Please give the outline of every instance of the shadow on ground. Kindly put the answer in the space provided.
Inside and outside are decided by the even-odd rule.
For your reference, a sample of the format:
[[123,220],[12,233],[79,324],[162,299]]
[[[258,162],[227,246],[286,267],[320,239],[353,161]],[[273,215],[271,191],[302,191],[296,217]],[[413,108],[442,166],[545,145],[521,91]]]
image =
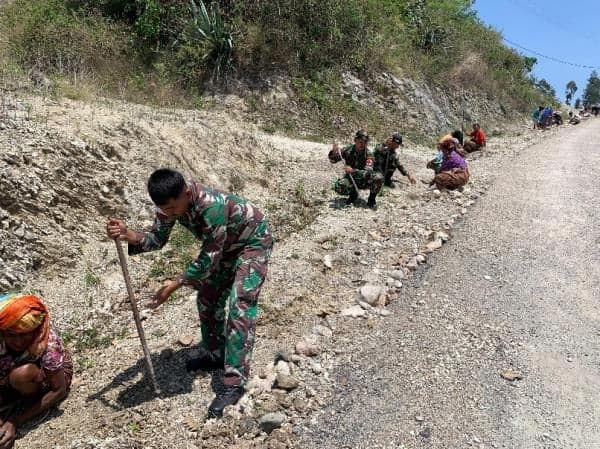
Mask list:
[[[135,407],[158,397],[163,398],[189,393],[193,390],[194,378],[198,376],[206,376],[207,374],[201,371],[194,373],[188,373],[185,368],[186,361],[196,355],[196,348],[185,348],[175,352],[171,349],[167,348],[159,354],[152,354],[152,360],[160,393],[157,397],[154,391],[151,380],[147,370],[145,358],[141,358],[132,366],[119,374],[107,385],[97,392],[87,397],[89,401],[99,400],[105,405],[116,410]],[[223,374],[222,370],[212,371],[211,386],[216,393],[222,385],[220,380]],[[120,390],[115,400],[107,398],[107,394],[116,389]],[[137,377],[137,382],[130,384]]]

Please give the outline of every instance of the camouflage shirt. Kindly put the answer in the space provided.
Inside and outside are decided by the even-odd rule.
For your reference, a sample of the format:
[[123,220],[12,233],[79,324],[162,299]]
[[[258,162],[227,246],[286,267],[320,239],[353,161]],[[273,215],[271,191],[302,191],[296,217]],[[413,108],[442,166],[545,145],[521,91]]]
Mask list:
[[200,254],[195,261],[190,264],[185,273],[185,278],[190,281],[198,281],[208,278],[216,269],[223,258],[229,258],[237,256],[246,246],[252,245],[256,234],[262,235],[268,232],[268,223],[261,211],[245,200],[234,195],[204,186],[196,182],[190,182],[189,186],[192,192],[192,205],[185,215],[176,217],[168,217],[157,207],[154,224],[151,231],[140,233],[140,244],[129,244],[128,251],[130,255],[161,249],[167,243],[173,226],[178,222],[192,232],[194,236],[203,242]]
[[375,170],[385,174],[386,169],[393,172],[396,168],[400,171],[403,176],[408,176],[408,171],[404,167],[400,161],[398,155],[395,150],[391,150],[384,144],[377,144],[374,151],[374,157],[375,161],[374,164]]
[[[358,151],[353,144],[345,147],[341,150],[342,157],[347,165],[357,170],[366,170],[373,171],[374,156],[373,151],[367,147],[362,151]],[[328,156],[331,162],[334,163],[341,161],[341,158],[339,152],[331,149]]]

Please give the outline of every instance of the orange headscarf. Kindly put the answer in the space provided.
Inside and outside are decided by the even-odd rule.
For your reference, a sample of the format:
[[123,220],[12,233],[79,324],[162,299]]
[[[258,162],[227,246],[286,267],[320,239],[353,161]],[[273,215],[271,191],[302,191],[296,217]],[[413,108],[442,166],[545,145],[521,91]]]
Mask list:
[[31,355],[36,356],[41,355],[47,347],[49,332],[50,315],[46,307],[40,298],[36,296],[12,293],[0,296],[0,332],[8,331],[19,334],[36,332],[36,337],[26,351]]
[[458,140],[450,135],[452,134],[448,134],[444,136],[439,140],[438,144],[438,148],[441,149],[450,149],[455,150],[457,146]]

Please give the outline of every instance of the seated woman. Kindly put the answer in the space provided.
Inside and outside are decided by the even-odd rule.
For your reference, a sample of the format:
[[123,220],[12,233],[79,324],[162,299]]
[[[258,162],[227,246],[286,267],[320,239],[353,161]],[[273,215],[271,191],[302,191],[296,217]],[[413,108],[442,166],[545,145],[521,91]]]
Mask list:
[[[463,147],[463,134],[461,130],[455,130],[451,133],[443,136],[438,143],[437,150],[438,150],[435,158],[427,162],[426,168],[433,170],[436,175],[441,171],[441,168],[444,156],[440,146],[441,142],[448,139],[454,139],[454,141],[456,146],[455,151],[459,154],[464,158],[466,157],[466,153]],[[428,184],[430,183],[428,181],[422,180],[423,183]]]
[[469,181],[469,173],[467,164],[465,160],[457,151],[457,143],[456,139],[449,136],[444,136],[438,144],[438,148],[443,155],[439,171],[428,185],[432,186],[435,184],[438,189],[444,188],[451,190],[464,186]]
[[70,355],[64,348],[58,334],[50,327],[50,316],[46,307],[38,296],[12,293],[0,296],[0,398],[5,401],[8,396],[17,400],[22,404],[25,399],[25,406],[18,406],[18,414],[0,417],[0,448],[10,448],[16,437],[16,429],[28,420],[60,402],[68,393],[72,379],[73,367]]
[[465,142],[463,146],[465,153],[471,153],[477,151],[481,151],[486,145],[486,137],[485,133],[481,127],[478,123],[473,123],[473,131],[469,135],[470,139]]

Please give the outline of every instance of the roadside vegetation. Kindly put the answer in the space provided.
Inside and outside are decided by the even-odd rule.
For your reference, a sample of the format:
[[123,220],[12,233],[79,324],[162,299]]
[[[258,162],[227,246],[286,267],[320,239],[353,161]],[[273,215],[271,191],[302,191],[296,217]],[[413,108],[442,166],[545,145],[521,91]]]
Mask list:
[[[400,78],[410,78],[455,91],[471,90],[495,98],[515,111],[528,112],[532,105],[553,101],[543,81],[533,79],[530,74],[536,60],[521,55],[503,45],[500,34],[481,23],[472,9],[471,0],[296,0],[249,2],[221,1],[210,3],[199,0],[15,0],[0,8],[0,50],[5,72],[27,74],[38,70],[53,81],[54,90],[74,98],[84,98],[98,92],[127,100],[161,105],[202,106],[201,95],[208,90],[227,88],[235,82],[256,89],[264,88],[264,81],[280,75],[289,79],[301,106],[315,111],[314,120],[328,123],[336,113],[351,118],[360,113],[355,104],[341,94],[342,72],[352,72],[366,80],[374,80],[377,73],[388,72]],[[290,127],[281,117],[269,125],[275,130]],[[261,107],[250,94],[249,106]],[[380,117],[375,113],[366,122],[376,122]]]

